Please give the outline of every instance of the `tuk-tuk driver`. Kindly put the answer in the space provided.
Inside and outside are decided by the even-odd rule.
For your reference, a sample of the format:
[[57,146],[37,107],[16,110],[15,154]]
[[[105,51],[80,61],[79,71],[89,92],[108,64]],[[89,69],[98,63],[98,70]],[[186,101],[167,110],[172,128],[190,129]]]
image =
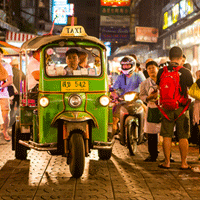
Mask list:
[[[117,90],[122,90],[122,92],[118,95],[123,95],[127,92],[134,91],[139,93],[140,91],[140,85],[145,79],[145,77],[140,74],[135,72],[136,64],[136,60],[131,56],[125,56],[120,62],[122,70],[122,74],[118,76],[113,86],[113,92],[111,92],[111,96],[115,99],[118,97]],[[115,134],[117,130],[117,124],[119,120],[120,110],[121,104],[116,104],[113,109],[113,134]]]
[[79,65],[80,60],[78,56],[79,52],[79,51],[75,49],[71,49],[67,51],[65,55],[66,55],[66,62],[67,66],[64,68],[66,71],[66,75],[73,75],[73,70],[79,70],[82,68]]
[[38,50],[33,52],[33,56],[30,61],[27,67],[27,71],[28,79],[29,80],[28,83],[28,90],[30,90],[34,88],[38,83],[39,85],[39,78],[40,62],[40,50]]

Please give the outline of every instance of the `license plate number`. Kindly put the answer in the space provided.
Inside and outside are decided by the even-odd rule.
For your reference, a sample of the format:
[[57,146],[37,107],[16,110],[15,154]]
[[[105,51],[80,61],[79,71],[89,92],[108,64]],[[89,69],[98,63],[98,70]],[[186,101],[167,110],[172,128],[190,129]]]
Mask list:
[[61,92],[85,92],[89,91],[89,86],[88,81],[61,81]]

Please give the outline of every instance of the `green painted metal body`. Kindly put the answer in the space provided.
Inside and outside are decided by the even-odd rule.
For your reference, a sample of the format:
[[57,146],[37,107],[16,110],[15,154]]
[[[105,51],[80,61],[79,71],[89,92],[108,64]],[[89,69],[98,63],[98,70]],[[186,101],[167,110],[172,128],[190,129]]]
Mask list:
[[[53,143],[57,142],[57,138],[58,130],[56,124],[56,120],[60,119],[68,121],[83,121],[92,120],[94,124],[92,128],[92,141],[98,141],[107,142],[108,128],[108,124],[112,122],[112,110],[107,106],[105,107],[100,104],[99,99],[103,94],[109,96],[108,87],[108,80],[106,64],[106,60],[105,51],[97,44],[90,42],[77,42],[76,45],[80,45],[95,46],[101,49],[101,54],[102,72],[100,76],[96,77],[54,77],[48,77],[45,72],[44,67],[44,60],[43,53],[45,49],[48,45],[42,49],[40,64],[39,96],[39,99],[44,96],[49,99],[49,105],[46,107],[42,107],[38,104],[38,123],[35,121],[37,117],[33,117],[34,131],[33,139],[38,140],[34,142],[45,143]],[[61,91],[61,81],[87,81],[89,85],[89,90],[86,92],[74,92],[80,95],[82,99],[82,103],[80,107],[76,108],[73,108],[68,105],[68,101],[69,97],[73,92],[67,93]],[[72,41],[70,45],[75,45]],[[73,114],[78,112],[78,115]],[[40,126],[37,128],[37,124]],[[37,132],[38,129],[39,135]]]

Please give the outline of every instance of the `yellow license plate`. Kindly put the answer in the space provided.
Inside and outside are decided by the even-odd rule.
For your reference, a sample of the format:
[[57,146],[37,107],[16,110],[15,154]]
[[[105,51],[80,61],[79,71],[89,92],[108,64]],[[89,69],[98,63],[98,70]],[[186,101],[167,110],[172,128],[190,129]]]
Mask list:
[[85,92],[89,91],[89,85],[88,81],[61,81],[61,92]]

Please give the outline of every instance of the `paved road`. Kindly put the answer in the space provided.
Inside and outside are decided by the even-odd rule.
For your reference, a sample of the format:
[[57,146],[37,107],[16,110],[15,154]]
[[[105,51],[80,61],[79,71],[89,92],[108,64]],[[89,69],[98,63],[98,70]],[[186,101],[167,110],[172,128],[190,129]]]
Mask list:
[[[39,152],[31,150],[28,155],[28,160],[22,161],[15,159],[14,154],[11,149],[11,144],[4,141],[2,136],[0,136],[0,199],[11,200],[9,199],[32,200],[48,200],[52,199],[73,200],[123,200],[176,200],[180,199],[187,200],[196,199],[200,200],[200,174],[191,170],[180,170],[180,159],[177,146],[173,146],[173,156],[176,162],[172,164],[170,170],[157,168],[159,162],[146,163],[143,161],[147,154],[147,148],[146,144],[138,145],[138,152],[136,156],[130,156],[128,150],[124,147],[120,145],[118,140],[116,140],[113,151],[113,155],[109,161],[98,160],[98,155],[96,150],[92,151],[90,157],[86,159],[85,170],[83,176],[79,179],[72,178],[70,173],[69,168],[66,164],[66,159],[61,156],[52,156],[45,152]],[[190,151],[188,159],[189,163],[194,167],[200,166],[200,162],[197,161],[198,151],[198,147],[190,147]],[[163,160],[163,155],[161,146],[159,146],[160,153],[159,160]]]

